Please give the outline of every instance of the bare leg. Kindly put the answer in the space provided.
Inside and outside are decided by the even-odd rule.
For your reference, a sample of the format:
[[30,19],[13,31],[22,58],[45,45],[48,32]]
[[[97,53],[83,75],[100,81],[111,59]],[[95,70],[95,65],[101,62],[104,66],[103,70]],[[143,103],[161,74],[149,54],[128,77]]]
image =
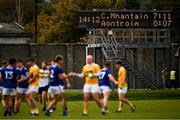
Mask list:
[[90,93],[83,93],[83,100],[84,98],[83,105],[83,114],[86,114],[84,115],[88,114],[88,102],[90,95]]
[[62,110],[66,111],[65,110],[67,109],[67,105],[66,100],[64,93],[61,93],[60,95],[62,99]]
[[42,93],[42,99],[41,97],[42,101],[43,108],[46,108],[46,101],[47,93],[48,92],[44,91]]
[[134,112],[135,110],[135,108],[132,102],[131,102],[127,99],[125,98],[126,94],[120,93],[119,96],[119,98],[120,96],[119,101],[121,101],[119,105],[121,108],[122,110],[122,104],[124,103],[130,106],[132,111]]
[[20,103],[20,99],[21,97],[20,93],[16,93],[15,101],[14,110],[15,113],[19,112]]
[[7,96],[2,96],[2,106],[5,110],[7,107]]
[[103,106],[103,105],[100,99],[99,98],[99,93],[92,93],[93,98],[96,102],[100,109],[101,108],[102,110]]
[[57,99],[57,95],[51,95],[51,101],[49,103],[47,111],[48,110],[49,111],[53,106],[54,108],[54,106],[56,103]]
[[103,101],[104,109],[107,110],[108,102],[108,97],[109,99],[110,92],[106,92],[102,94],[104,94],[104,97]]
[[13,108],[12,110],[13,106],[12,96],[8,96],[8,112],[12,112]]
[[33,92],[29,94],[29,99],[32,111],[30,112],[32,113],[39,114],[38,111],[38,110],[35,99],[36,95],[36,94],[37,93]]

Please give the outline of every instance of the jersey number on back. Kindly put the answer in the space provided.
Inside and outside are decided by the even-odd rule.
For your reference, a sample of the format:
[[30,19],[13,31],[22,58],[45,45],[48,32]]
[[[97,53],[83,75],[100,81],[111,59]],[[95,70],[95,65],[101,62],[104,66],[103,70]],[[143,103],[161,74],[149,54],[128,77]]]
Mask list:
[[107,72],[101,72],[100,77],[99,75],[99,79],[103,79],[106,73]]
[[5,79],[13,79],[13,72],[11,71],[5,71]]
[[54,78],[54,70],[52,68],[51,71],[50,78]]

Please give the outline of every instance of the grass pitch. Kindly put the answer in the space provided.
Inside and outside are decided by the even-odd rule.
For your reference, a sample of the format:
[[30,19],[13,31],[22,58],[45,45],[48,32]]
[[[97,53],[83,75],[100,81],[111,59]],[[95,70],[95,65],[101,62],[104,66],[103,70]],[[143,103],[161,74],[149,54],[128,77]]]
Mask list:
[[[124,106],[124,111],[121,113],[116,113],[115,111],[117,108],[117,101],[110,101],[109,104],[109,111],[111,112],[106,115],[105,116],[101,115],[101,113],[95,102],[90,102],[89,107],[89,115],[87,116],[82,116],[82,101],[74,101],[68,102],[68,106],[70,110],[69,114],[67,117],[63,117],[61,114],[61,107],[60,103],[58,103],[57,110],[53,113],[52,113],[50,117],[45,116],[42,111],[38,117],[31,116],[29,113],[30,111],[27,105],[24,102],[21,106],[21,111],[19,114],[9,117],[10,116],[4,117],[3,114],[2,106],[0,109],[0,119],[71,119],[75,120],[82,119],[180,119],[180,100],[142,100],[140,101],[133,101],[135,104],[137,109],[135,113],[132,113],[127,105]],[[39,110],[41,110],[41,107],[39,103]]]

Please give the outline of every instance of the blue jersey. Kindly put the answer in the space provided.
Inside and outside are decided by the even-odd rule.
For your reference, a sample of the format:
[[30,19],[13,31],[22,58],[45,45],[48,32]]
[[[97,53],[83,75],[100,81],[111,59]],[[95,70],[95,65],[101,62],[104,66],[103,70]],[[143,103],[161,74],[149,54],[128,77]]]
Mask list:
[[16,68],[12,67],[5,67],[7,68],[3,68],[1,72],[3,79],[2,77],[3,81],[3,87],[6,88],[16,88],[16,79],[18,75]]
[[22,78],[21,77],[21,76],[25,76],[26,77],[26,81],[25,79],[24,81],[19,83],[17,86],[20,88],[28,88],[28,82],[29,78],[28,71],[26,67],[22,67],[22,69],[17,68],[18,74],[18,79]]
[[50,86],[53,86],[64,85],[64,80],[60,80],[59,78],[59,74],[63,74],[64,72],[64,70],[60,68],[56,65],[53,65],[50,69]]
[[[4,86],[3,85],[3,80],[0,80],[0,87]],[[0,70],[0,74],[3,68],[1,66]]]
[[101,68],[99,79],[99,86],[110,86],[110,81],[108,75],[112,73],[107,69],[103,68],[102,70]]

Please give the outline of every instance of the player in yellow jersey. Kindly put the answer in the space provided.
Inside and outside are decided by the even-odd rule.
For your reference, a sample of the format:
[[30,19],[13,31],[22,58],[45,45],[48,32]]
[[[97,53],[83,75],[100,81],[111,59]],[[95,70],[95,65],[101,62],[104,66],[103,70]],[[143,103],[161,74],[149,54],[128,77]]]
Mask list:
[[98,77],[99,76],[98,73],[100,72],[100,68],[98,64],[93,63],[93,59],[92,55],[88,55],[86,59],[87,59],[87,64],[83,67],[82,72],[81,74],[73,73],[69,73],[68,77],[69,76],[76,76],[81,78],[85,78],[85,82],[83,90],[83,100],[84,98],[83,105],[83,115],[88,115],[88,103],[90,95],[92,94],[92,95],[98,106],[102,109],[102,113],[105,114],[104,107],[103,109],[103,104],[102,104],[100,99],[99,98],[99,94]]
[[118,69],[118,89],[119,103],[119,107],[117,111],[118,112],[122,112],[122,107],[124,102],[125,103],[131,107],[132,112],[136,111],[135,110],[135,108],[134,104],[127,99],[126,100],[126,95],[128,87],[128,85],[126,81],[126,77],[127,73],[125,68],[122,66],[122,62],[121,60],[117,60],[116,62],[116,66],[115,64],[117,71]]
[[29,84],[27,93],[28,93],[29,100],[30,104],[29,102],[31,109],[31,115],[37,116],[38,114],[39,116],[38,108],[36,103],[35,98],[37,95],[38,90],[39,78],[39,67],[36,65],[35,60],[36,59],[31,58],[27,60],[27,64],[30,66],[29,71]]

